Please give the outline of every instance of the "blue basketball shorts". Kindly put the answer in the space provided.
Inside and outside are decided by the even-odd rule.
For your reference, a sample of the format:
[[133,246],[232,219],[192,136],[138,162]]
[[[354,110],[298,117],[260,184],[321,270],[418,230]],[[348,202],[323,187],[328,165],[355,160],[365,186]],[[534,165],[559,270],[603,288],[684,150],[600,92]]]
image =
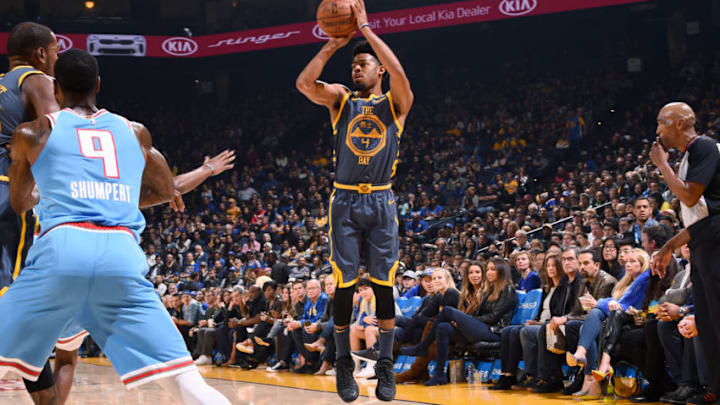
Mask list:
[[57,349],[68,351],[73,351],[79,349],[85,338],[89,333],[80,326],[76,321],[73,321],[65,327],[61,333],[60,336],[55,345]]
[[81,334],[86,329],[108,357],[128,389],[154,380],[171,376],[196,368],[182,338],[152,286],[142,275],[147,272],[146,260],[132,233],[125,228],[100,227],[90,224],[63,224],[48,231],[39,238],[31,248],[23,271],[0,300],[0,331],[4,332],[0,344],[0,377],[10,370],[31,381],[36,381],[59,336]]
[[398,265],[399,244],[397,210],[394,195],[390,189],[364,194],[349,190],[336,189],[330,199],[329,219],[330,259],[334,276],[337,280],[339,289],[353,286],[358,281],[358,272],[361,262],[366,265],[372,282],[379,285],[393,287],[395,282],[395,275]]

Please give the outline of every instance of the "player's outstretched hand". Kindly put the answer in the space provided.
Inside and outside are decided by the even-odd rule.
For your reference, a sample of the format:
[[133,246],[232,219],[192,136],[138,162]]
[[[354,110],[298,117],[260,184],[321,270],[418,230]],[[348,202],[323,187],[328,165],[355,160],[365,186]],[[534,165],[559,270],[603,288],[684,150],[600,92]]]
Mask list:
[[227,170],[234,168],[234,161],[236,157],[235,152],[236,151],[226,150],[211,158],[208,156],[205,157],[204,164],[210,165],[213,169],[212,175],[214,176],[222,173]]
[[169,203],[172,210],[177,212],[181,212],[185,210],[185,205],[183,200],[182,195],[178,190],[175,190],[175,195],[174,200]]
[[364,2],[364,0],[353,0],[350,5],[355,17],[357,23],[358,29],[364,24],[368,23],[368,18]]

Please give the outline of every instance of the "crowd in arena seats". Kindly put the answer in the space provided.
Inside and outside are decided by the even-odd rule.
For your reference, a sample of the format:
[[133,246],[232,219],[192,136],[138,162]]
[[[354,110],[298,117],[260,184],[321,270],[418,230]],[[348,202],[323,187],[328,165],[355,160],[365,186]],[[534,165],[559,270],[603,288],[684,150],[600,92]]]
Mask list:
[[[655,113],[666,100],[684,97],[697,111],[699,132],[716,137],[720,122],[717,82],[720,57],[702,57],[688,67],[687,80],[667,80],[664,87],[645,89],[645,103],[611,115],[619,98],[644,86],[625,74],[609,71],[595,77],[531,78],[504,83],[428,89],[429,97],[415,107],[408,121],[395,183],[402,250],[396,277],[396,355],[415,357],[413,365],[396,375],[398,383],[448,384],[451,374],[441,366],[450,359],[500,358],[502,372],[492,389],[506,390],[518,385],[542,393],[559,392],[588,399],[608,393],[619,364],[632,364],[649,383],[636,399],[713,403],[694,322],[687,249],[679,251],[663,279],[648,270],[652,254],[681,228],[679,204],[648,161],[649,143],[654,137]],[[119,111],[146,123],[179,171],[201,162],[203,156],[229,146],[238,150],[239,160],[235,170],[211,180],[186,197],[187,211],[179,213],[163,207],[145,211],[149,222],[142,238],[151,280],[199,364],[331,375],[335,358],[332,311],[335,282],[329,260],[326,213],[333,173],[325,114],[289,97],[270,108],[249,98],[235,118],[232,105],[216,113],[220,118],[210,123],[178,110]],[[378,329],[373,293],[366,279],[360,278],[351,335],[358,378],[372,378]],[[305,150],[284,149],[292,124],[307,125],[307,119],[293,118],[292,111],[319,118],[315,127],[306,127],[310,146]],[[415,296],[419,306],[405,314],[400,304]],[[599,116],[608,117],[612,130],[597,128]],[[190,134],[212,134],[200,145]],[[283,114],[283,119],[271,120],[261,114]]]

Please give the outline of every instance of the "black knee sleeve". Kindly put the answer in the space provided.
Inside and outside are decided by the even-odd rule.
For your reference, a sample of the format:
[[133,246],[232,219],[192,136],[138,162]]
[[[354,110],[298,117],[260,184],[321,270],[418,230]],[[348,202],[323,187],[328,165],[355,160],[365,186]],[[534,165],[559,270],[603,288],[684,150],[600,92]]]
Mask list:
[[383,286],[372,283],[372,286],[376,300],[376,314],[378,319],[385,320],[395,319],[395,304],[393,291],[392,287]]
[[26,388],[29,393],[38,392],[49,388],[55,385],[55,381],[49,361],[47,361],[37,381],[33,382],[26,379],[23,379]]
[[333,310],[334,324],[337,326],[348,326],[351,320],[353,309],[353,297],[355,290],[355,286],[347,288],[338,288],[335,293],[333,305]]

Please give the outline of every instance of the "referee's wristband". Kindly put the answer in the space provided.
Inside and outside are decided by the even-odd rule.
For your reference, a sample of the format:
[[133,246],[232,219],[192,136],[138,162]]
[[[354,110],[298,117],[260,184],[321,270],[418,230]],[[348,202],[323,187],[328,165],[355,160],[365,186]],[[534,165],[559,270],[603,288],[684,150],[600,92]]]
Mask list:
[[367,22],[365,23],[361,25],[360,24],[359,30],[362,30],[363,28],[368,27],[372,28],[369,22]]

